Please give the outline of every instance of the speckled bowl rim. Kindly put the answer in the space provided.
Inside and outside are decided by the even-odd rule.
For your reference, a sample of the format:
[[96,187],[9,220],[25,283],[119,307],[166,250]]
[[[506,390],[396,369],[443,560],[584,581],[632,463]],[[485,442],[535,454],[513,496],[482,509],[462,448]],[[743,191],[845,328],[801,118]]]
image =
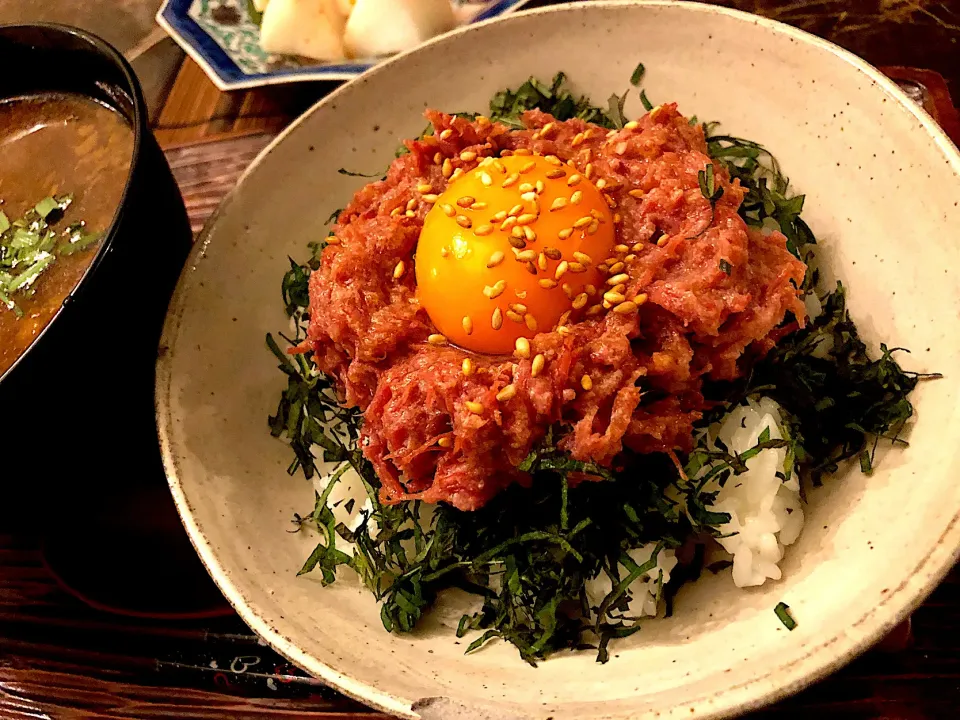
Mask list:
[[[722,16],[759,25],[783,37],[829,53],[862,73],[916,120],[934,141],[960,179],[960,153],[939,125],[881,72],[853,54],[832,43],[785,24],[745,12],[701,3],[669,0],[592,0],[589,4],[571,3],[531,10],[465,27],[434,39],[417,49],[395,56],[323,98],[292,123],[263,150],[242,175],[236,187],[223,200],[201,232],[172,299],[158,354],[156,390],[156,416],[163,460],[172,495],[192,544],[216,584],[244,621],[277,653],[346,695],[376,709],[402,717],[420,718],[414,709],[405,702],[317,660],[298,646],[294,639],[283,636],[258,609],[250,605],[228,571],[221,566],[184,493],[171,438],[172,411],[169,398],[173,360],[170,349],[177,334],[184,309],[190,269],[203,256],[212,230],[238,189],[266,156],[318,108],[336,102],[341,95],[353,91],[353,86],[390,69],[396,63],[421,50],[491,25],[522,21],[524,17],[557,13],[587,13],[616,7],[681,8],[688,12]],[[683,717],[695,720],[731,717],[759,708],[793,694],[844,666],[907,618],[937,586],[960,558],[960,513],[958,509],[930,552],[872,609],[848,627],[860,629],[857,638],[847,633],[824,640],[798,659],[772,667],[766,673],[732,685],[719,692],[683,702]],[[680,708],[666,708],[663,717],[674,715]]]

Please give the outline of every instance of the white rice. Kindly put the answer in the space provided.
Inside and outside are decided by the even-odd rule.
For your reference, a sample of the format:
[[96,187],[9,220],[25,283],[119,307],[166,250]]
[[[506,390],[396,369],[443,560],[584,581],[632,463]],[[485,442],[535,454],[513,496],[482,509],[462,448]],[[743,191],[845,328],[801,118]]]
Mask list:
[[[704,489],[708,491],[720,490],[709,510],[730,514],[730,521],[717,527],[722,537],[717,541],[733,559],[733,580],[738,587],[759,586],[769,579],[778,580],[782,577],[779,563],[784,555],[784,548],[795,542],[802,529],[804,517],[800,498],[798,478],[791,467],[785,482],[776,475],[784,472],[786,448],[771,448],[762,451],[746,462],[747,472],[729,477],[721,489],[717,480],[711,480]],[[759,402],[751,401],[732,410],[722,421],[708,428],[708,441],[712,444],[718,437],[730,452],[742,453],[756,445],[762,432],[769,428],[771,439],[782,439],[780,406],[770,398],[762,398]]]
[[[630,585],[631,600],[629,601],[627,615],[637,617],[657,615],[661,589],[669,582],[671,572],[677,564],[674,551],[670,549],[661,549],[657,557],[657,565],[642,575]],[[586,595],[591,608],[597,608],[613,588],[613,583],[604,571],[598,577],[588,581],[585,586]],[[657,544],[650,543],[638,548],[630,550],[626,553],[639,565],[648,562]],[[629,574],[629,570],[621,564],[618,569],[621,577]]]

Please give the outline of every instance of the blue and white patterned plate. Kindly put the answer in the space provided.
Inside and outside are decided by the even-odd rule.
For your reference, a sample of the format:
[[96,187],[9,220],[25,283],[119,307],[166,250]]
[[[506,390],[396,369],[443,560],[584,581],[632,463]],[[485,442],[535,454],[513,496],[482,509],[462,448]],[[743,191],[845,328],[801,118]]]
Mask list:
[[[249,13],[247,0],[165,0],[157,15],[157,21],[202,68],[218,89],[223,91],[245,89],[266,85],[315,80],[349,80],[375,65],[379,59],[303,63],[294,58],[266,53],[259,45],[259,26]],[[517,9],[530,0],[451,0],[461,25],[469,24],[496,17]]]

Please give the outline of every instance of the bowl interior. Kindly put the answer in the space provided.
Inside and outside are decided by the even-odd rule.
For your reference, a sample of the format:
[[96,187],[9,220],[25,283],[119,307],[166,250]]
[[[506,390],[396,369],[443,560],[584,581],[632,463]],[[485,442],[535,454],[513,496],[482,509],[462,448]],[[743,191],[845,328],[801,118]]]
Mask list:
[[[78,95],[110,108],[124,118],[131,128],[132,148],[122,194],[118,201],[109,226],[103,228],[104,237],[85,270],[70,292],[66,301],[12,365],[0,372],[0,381],[12,375],[64,313],[70,301],[78,300],[84,293],[86,286],[112,248],[123,207],[129,195],[131,180],[137,168],[142,137],[147,131],[146,122],[147,114],[139,84],[131,68],[114,48],[99,38],[79,29],[62,25],[38,23],[32,24],[0,26],[0,65],[19,67],[18,71],[0,83],[0,101],[16,98],[45,97],[67,94]],[[52,155],[37,159],[37,174],[63,160]],[[94,184],[89,186],[94,193],[98,186]]]
[[[409,717],[479,717],[484,707],[497,717],[705,717],[729,714],[770,700],[832,670],[890,627],[928,591],[951,563],[958,545],[958,378],[951,375],[917,389],[918,416],[908,449],[889,452],[872,477],[845,471],[810,496],[805,533],[787,552],[783,581],[748,591],[736,590],[727,573],[707,577],[682,591],[672,619],[648,622],[640,633],[616,645],[611,662],[601,667],[590,653],[559,656],[533,669],[501,643],[466,658],[448,626],[458,614],[450,608],[412,635],[387,635],[371,597],[348,582],[323,589],[315,577],[295,577],[314,539],[289,532],[292,515],[312,508],[312,488],[304,479],[287,476],[288,448],[269,436],[266,420],[284,383],[262,340],[285,325],[278,285],[290,257],[303,258],[307,242],[323,236],[325,218],[366,181],[337,173],[339,168],[374,174],[388,165],[400,140],[421,132],[423,108],[482,111],[497,90],[564,70],[577,88],[599,102],[625,89],[637,61],[646,64],[645,93],[654,103],[675,100],[683,113],[721,122],[726,131],[762,142],[777,155],[796,189],[807,194],[805,217],[822,244],[827,268],[850,288],[850,306],[865,337],[913,349],[903,362],[909,369],[949,371],[960,350],[957,228],[960,224],[960,159],[945,137],[888,82],[854,58],[797,31],[742,14],[685,3],[618,4],[598,2],[524,14],[447,37],[383,65],[319,104],[268,150],[218,212],[180,285],[168,322],[158,385],[159,424],[170,483],[186,526],[210,572],[247,622],[292,661],[372,705]],[[772,612],[780,600],[790,604],[800,626],[788,633]],[[635,91],[630,91],[628,115],[643,113]],[[603,52],[571,56],[571,44]]]

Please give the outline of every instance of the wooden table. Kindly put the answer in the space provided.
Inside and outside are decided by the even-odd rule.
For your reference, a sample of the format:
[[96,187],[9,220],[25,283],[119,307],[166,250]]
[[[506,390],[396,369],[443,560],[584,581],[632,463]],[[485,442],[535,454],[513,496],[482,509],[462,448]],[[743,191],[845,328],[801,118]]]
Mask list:
[[[384,718],[331,691],[291,666],[261,643],[230,610],[202,619],[160,620],[117,616],[91,609],[59,587],[42,562],[38,535],[28,522],[0,526],[0,718],[154,718],[238,720],[293,718],[335,720]],[[956,570],[914,615],[910,626],[901,627],[879,647],[816,686],[753,717],[760,719],[813,718],[932,720],[960,717],[960,571]],[[184,62],[155,127],[185,198],[194,229],[198,230],[247,165],[280,129],[333,86],[324,83],[229,94],[219,93],[192,61]],[[939,71],[960,95],[960,2],[936,3],[913,0],[781,2],[747,0],[724,3],[776,17],[833,39],[877,64],[923,66]],[[943,103],[945,85],[937,108],[932,97],[926,105],[960,138],[953,109]],[[910,72],[902,75],[937,88],[940,76]]]

